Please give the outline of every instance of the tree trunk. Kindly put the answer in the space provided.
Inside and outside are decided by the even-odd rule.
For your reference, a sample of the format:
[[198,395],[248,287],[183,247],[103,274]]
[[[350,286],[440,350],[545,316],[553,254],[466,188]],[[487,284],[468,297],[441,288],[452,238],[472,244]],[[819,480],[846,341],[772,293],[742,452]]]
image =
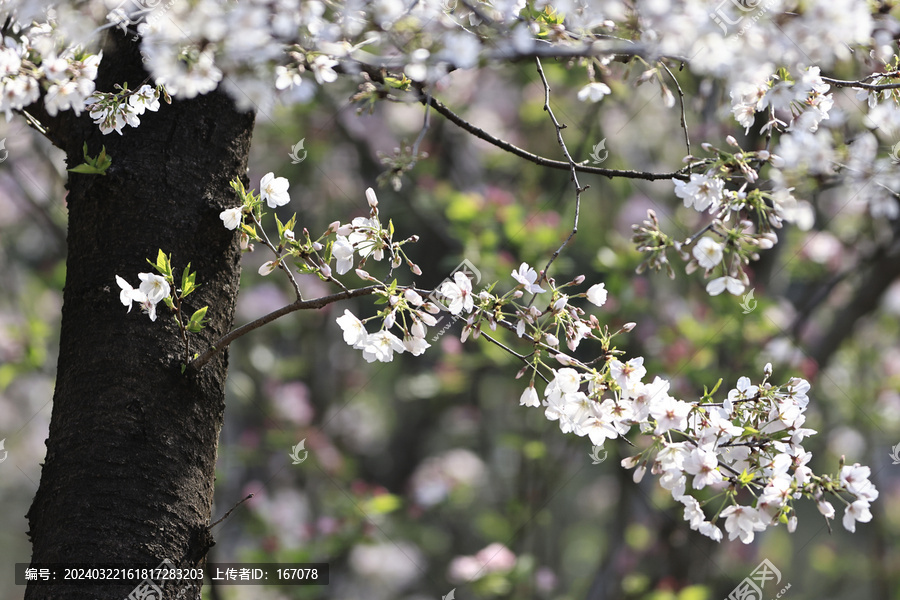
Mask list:
[[[85,113],[77,119],[69,111],[47,121],[49,138],[66,151],[69,168],[82,162],[82,144],[85,140],[93,157],[104,143],[113,163],[106,176],[70,174],[67,267],[57,379],[46,455],[40,485],[28,514],[34,563],[106,562],[156,566],[165,558],[180,566],[203,557],[211,542],[209,529],[218,438],[223,419],[227,359],[222,353],[197,374],[181,374],[185,351],[171,311],[160,302],[155,323],[135,307],[129,314],[118,298],[117,273],[136,287],[139,272],[155,272],[145,259],[155,259],[158,249],[171,254],[177,280],[189,261],[201,287],[186,299],[188,314],[208,304],[209,326],[193,338],[192,352],[203,349],[231,328],[240,272],[240,252],[235,233],[224,228],[218,214],[239,202],[228,181],[245,175],[254,114],[237,112],[229,98],[219,92],[189,100],[163,104],[157,113],[145,112],[140,126],[103,136]],[[146,77],[136,45],[117,32],[108,35],[96,89],[112,92],[114,83],[126,82],[135,90]],[[98,584],[83,587],[28,585],[26,599],[125,599],[135,586]]]

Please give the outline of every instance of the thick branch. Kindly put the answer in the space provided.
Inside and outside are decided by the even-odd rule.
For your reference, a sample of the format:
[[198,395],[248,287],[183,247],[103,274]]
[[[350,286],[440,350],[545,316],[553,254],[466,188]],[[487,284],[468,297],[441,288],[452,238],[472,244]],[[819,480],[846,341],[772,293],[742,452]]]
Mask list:
[[900,249],[894,248],[893,252],[884,253],[872,266],[857,289],[853,297],[834,317],[830,327],[823,337],[812,345],[811,356],[816,362],[820,369],[824,367],[846,338],[853,334],[855,322],[876,309],[882,296],[888,288],[900,275]]

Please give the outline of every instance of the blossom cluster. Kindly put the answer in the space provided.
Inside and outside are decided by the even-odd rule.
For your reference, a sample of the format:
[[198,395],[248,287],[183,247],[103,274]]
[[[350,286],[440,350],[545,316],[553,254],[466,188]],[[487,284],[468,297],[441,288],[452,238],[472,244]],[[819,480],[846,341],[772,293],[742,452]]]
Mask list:
[[54,44],[52,29],[49,25],[35,25],[24,30],[15,26],[0,39],[0,109],[10,121],[13,110],[21,110],[39,100],[43,91],[45,109],[50,116],[56,116],[60,111],[71,110],[78,116],[83,109],[85,101],[94,91],[98,67],[102,58],[102,52],[92,54],[79,49],[70,49],[60,52]]
[[139,273],[140,284],[138,288],[134,288],[124,279],[117,274],[115,278],[120,288],[120,300],[124,306],[128,307],[129,313],[134,302],[138,303],[144,313],[148,314],[151,321],[155,321],[157,317],[156,305],[170,296],[170,284],[161,276],[150,273]]
[[[634,481],[640,481],[648,469],[659,477],[660,484],[685,506],[684,516],[692,528],[717,541],[723,540],[720,518],[730,539],[750,543],[757,532],[784,522],[792,532],[798,525],[793,503],[802,496],[815,500],[825,518],[834,518],[834,507],[825,497],[827,493],[846,503],[843,525],[852,532],[857,521],[870,521],[869,503],[878,497],[867,467],[842,465],[837,476],[817,475],[807,466],[812,456],[801,444],[816,431],[805,427],[810,384],[796,377],[781,385],[771,384],[772,366],[766,365],[762,382],[755,384],[743,376],[721,401],[714,400],[719,385],[692,403],[672,396],[669,381],[657,376],[649,383],[643,357],[624,360],[611,344],[615,335],[632,329],[632,323],[613,334],[570,303],[571,297],[583,297],[598,307],[606,304],[608,293],[603,284],[593,284],[586,293],[567,295],[562,290],[584,282],[582,275],[560,287],[525,263],[510,274],[518,285],[502,297],[485,290],[474,295],[470,279],[459,271],[438,290],[448,312],[465,318],[461,341],[477,338],[486,323],[493,332],[500,326],[531,342],[535,351],[520,375],[531,372],[531,381],[519,397],[520,406],[543,407],[546,419],[557,422],[561,432],[588,438],[595,447],[637,431],[648,439],[639,453],[622,461],[623,467],[635,469]],[[411,287],[401,291],[395,282],[384,294],[388,308],[367,320],[381,319],[380,331],[369,334],[364,323],[347,309],[337,320],[347,344],[362,351],[366,361],[390,361],[393,353],[414,352],[408,344],[423,343],[418,350],[425,351],[424,327],[412,333],[406,324],[426,322],[434,311]],[[600,341],[605,359],[599,367],[586,364],[559,350],[561,334],[573,352],[584,338]],[[553,374],[541,396],[534,383],[539,375],[548,370]],[[397,314],[403,315],[400,327],[407,334],[402,341],[389,330],[400,323]],[[533,300],[547,293],[545,310],[538,309]],[[564,367],[551,369],[543,357],[552,357]],[[531,293],[532,301],[523,306],[516,301]],[[705,253],[712,256],[718,250],[704,242]],[[707,506],[713,506],[714,515],[707,520]]]
[[197,289],[196,272],[192,272],[189,262],[182,271],[180,279],[176,279],[170,256],[159,250],[155,263],[148,260],[158,273],[139,273],[140,284],[138,288],[133,288],[130,283],[119,275],[114,276],[120,289],[120,301],[131,311],[133,302],[137,302],[152,322],[157,320],[157,306],[161,301],[171,310],[182,335],[184,358],[183,371],[191,359],[190,346],[187,333],[196,333],[203,329],[207,321],[208,305],[195,310],[188,318],[184,299]]
[[355,217],[350,223],[332,222],[324,233],[313,241],[307,229],[303,229],[299,238],[295,232],[296,214],[283,223],[274,215],[278,231],[277,244],[271,241],[262,226],[263,204],[273,209],[286,205],[290,202],[289,181],[270,172],[261,178],[259,195],[245,189],[239,180],[232,181],[232,187],[241,197],[241,205],[224,210],[218,215],[228,230],[241,230],[241,247],[245,250],[253,250],[252,242],[262,242],[274,253],[275,258],[262,264],[258,272],[265,276],[280,268],[288,270],[286,263],[293,260],[299,273],[316,273],[325,280],[333,280],[333,271],[342,276],[357,265],[356,271],[361,279],[376,281],[362,269],[369,257],[378,262],[388,257],[392,270],[405,262],[414,274],[421,274],[420,268],[408,258],[403,248],[405,244],[417,241],[417,236],[398,241],[393,240],[394,225],[390,220],[386,228],[380,221],[377,196],[371,187],[365,191],[370,212],[369,217]]
[[91,117],[99,127],[101,132],[105,135],[115,131],[122,136],[122,129],[126,124],[133,127],[138,127],[141,123],[139,117],[146,111],[155,112],[159,110],[160,89],[145,84],[136,90],[131,91],[126,88],[117,93],[95,92],[84,101]]
[[[816,501],[821,513],[828,519],[835,517],[834,507],[824,496],[829,493],[845,503],[843,526],[853,532],[856,521],[867,522],[872,518],[868,507],[879,495],[869,478],[869,467],[842,465],[838,476],[816,476],[808,465],[812,454],[803,448],[802,441],[816,432],[804,426],[810,386],[807,381],[795,377],[779,387],[768,382],[773,369],[767,364],[762,382],[757,386],[744,376],[720,403],[712,400],[715,389],[696,402],[686,402],[669,395],[670,382],[658,377],[646,384],[642,357],[624,362],[614,358],[598,370],[569,359],[565,362],[574,366],[556,369],[541,401],[532,383],[523,393],[519,403],[526,406],[543,406],[546,419],[558,422],[561,431],[587,437],[598,447],[635,429],[650,439],[641,452],[622,461],[622,467],[635,469],[634,480],[640,482],[648,468],[674,499],[684,504],[684,517],[693,529],[719,542],[724,536],[717,522],[722,518],[730,540],[752,543],[755,533],[784,522],[792,533],[798,525],[793,502],[804,496]],[[707,519],[706,506],[714,506],[713,518]],[[701,499],[688,491],[706,491]]]

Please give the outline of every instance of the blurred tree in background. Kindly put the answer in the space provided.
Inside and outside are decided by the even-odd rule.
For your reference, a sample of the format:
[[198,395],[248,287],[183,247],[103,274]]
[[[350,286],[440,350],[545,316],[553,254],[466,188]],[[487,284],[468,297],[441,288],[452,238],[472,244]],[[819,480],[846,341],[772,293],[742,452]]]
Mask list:
[[[677,252],[669,253],[678,277],[638,269],[646,257],[634,248],[632,227],[652,209],[670,236],[684,240],[706,227],[710,217],[683,205],[669,177],[654,181],[578,173],[582,187],[578,233],[552,265],[558,282],[582,274],[609,289],[609,302],[593,312],[613,330],[636,321],[635,330],[616,339],[628,356],[644,356],[647,373],[669,377],[673,397],[694,398],[723,378],[722,391],[771,362],[782,380],[796,374],[812,382],[807,426],[820,433],[804,441],[815,471],[832,471],[842,455],[870,466],[881,497],[872,507],[873,521],[850,534],[837,524],[830,530],[812,503],[798,502],[799,526],[793,535],[780,526],[758,536],[756,544],[716,543],[690,529],[680,504],[650,476],[637,484],[618,463],[633,450],[618,439],[594,457],[586,440],[562,435],[539,411],[518,406],[526,379],[512,379],[522,362],[491,343],[461,344],[462,322],[429,330],[429,352],[370,364],[344,343],[335,320],[346,309],[366,317],[374,313],[369,297],[296,313],[246,335],[229,349],[225,415],[216,464],[214,522],[249,494],[254,494],[216,528],[209,560],[219,562],[329,562],[330,587],[206,587],[204,598],[406,598],[496,598],[696,600],[724,598],[765,558],[779,569],[786,598],[893,598],[900,594],[899,478],[890,453],[900,439],[900,276],[896,214],[873,211],[864,184],[817,173],[792,183],[795,195],[808,201],[811,213],[778,231],[779,242],[746,268],[754,297],[707,294],[698,274],[683,276]],[[534,165],[464,131],[433,110],[418,149],[426,154],[392,186],[390,157],[415,143],[423,129],[424,107],[414,93],[358,110],[359,81],[348,77],[320,88],[301,104],[277,104],[257,112],[247,178],[252,188],[270,171],[291,181],[291,204],[276,209],[283,222],[296,212],[300,228],[323,232],[333,220],[368,215],[364,191],[380,179],[379,208],[401,237],[421,236],[406,252],[423,270],[416,287],[432,290],[465,259],[479,270],[482,282],[511,287],[509,275],[523,260],[540,268],[570,233],[575,211],[571,172]],[[21,597],[23,588],[12,585],[12,564],[30,556],[24,516],[38,487],[48,433],[65,277],[67,219],[64,153],[22,126],[20,117],[0,126],[8,154],[0,170],[0,433],[9,457],[0,465],[2,597]],[[666,173],[679,169],[686,152],[682,117],[700,156],[699,139],[727,149],[726,135],[737,135],[742,148],[770,148],[762,114],[744,137],[732,118],[727,85],[687,69],[668,82],[634,86],[647,64],[632,57],[603,64],[612,93],[596,104],[577,99],[586,74],[580,62],[543,58],[553,108],[573,159],[604,168]],[[548,158],[561,159],[556,129],[544,109],[545,89],[532,60],[510,65],[453,71],[430,91],[444,106],[491,135]],[[256,272],[271,257],[260,244],[244,257],[235,323],[249,322],[293,301],[288,282]],[[836,92],[829,127],[843,153],[833,161],[851,165],[865,101]],[[296,278],[305,298],[335,291],[316,276]],[[865,77],[848,62],[834,68],[845,80]],[[302,439],[309,458],[294,465],[289,454]],[[883,161],[894,139],[879,138]],[[573,355],[585,361],[595,356],[584,347]],[[882,43],[897,52],[893,35]],[[882,17],[897,24],[886,5]]]

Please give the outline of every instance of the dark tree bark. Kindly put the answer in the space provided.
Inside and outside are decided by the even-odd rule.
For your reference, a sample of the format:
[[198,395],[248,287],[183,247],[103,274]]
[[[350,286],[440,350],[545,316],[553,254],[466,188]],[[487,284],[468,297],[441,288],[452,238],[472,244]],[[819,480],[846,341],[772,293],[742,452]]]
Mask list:
[[[245,174],[254,115],[237,112],[228,96],[217,92],[144,113],[140,127],[103,136],[85,113],[77,119],[68,111],[55,118],[41,117],[51,140],[66,151],[69,168],[82,162],[82,143],[86,140],[92,157],[104,144],[113,162],[106,176],[70,174],[68,251],[58,370],[46,457],[39,488],[28,514],[34,563],[112,562],[156,565],[165,558],[180,566],[203,557],[212,540],[208,533],[219,431],[223,422],[226,357],[221,353],[197,374],[181,374],[184,352],[178,328],[162,302],[156,323],[135,308],[129,314],[120,302],[115,274],[136,285],[138,272],[155,272],[145,259],[155,259],[158,249],[171,253],[177,279],[189,260],[201,287],[186,299],[188,313],[209,304],[210,325],[194,338],[192,351],[203,350],[231,328],[238,286],[240,252],[235,233],[224,228],[218,214],[239,202],[228,181]],[[97,88],[106,92],[124,81],[134,90],[146,77],[136,45],[115,32],[106,40]],[[26,599],[123,599],[135,586],[107,585],[70,587],[29,585]]]

